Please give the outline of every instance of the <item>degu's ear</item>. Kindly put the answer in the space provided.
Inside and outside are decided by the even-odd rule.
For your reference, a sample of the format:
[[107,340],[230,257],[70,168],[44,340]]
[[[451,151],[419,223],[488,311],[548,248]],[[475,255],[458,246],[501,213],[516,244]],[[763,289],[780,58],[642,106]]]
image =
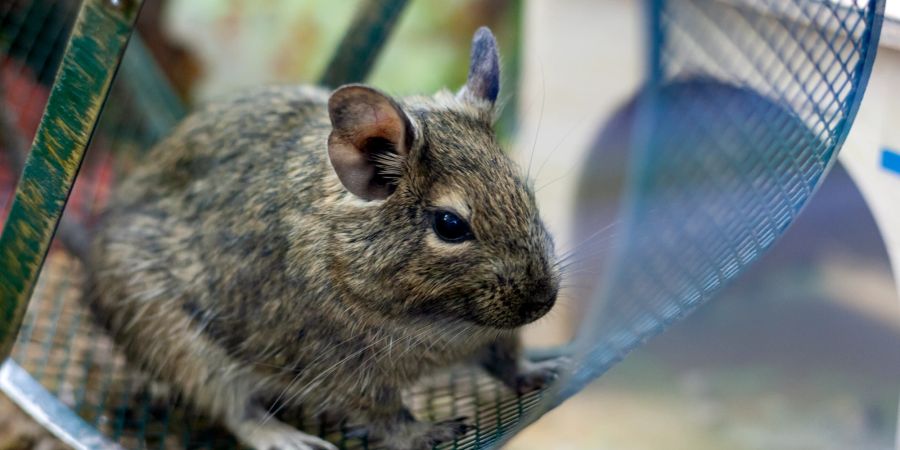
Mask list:
[[492,107],[498,96],[500,85],[500,73],[499,56],[496,41],[490,30],[486,27],[481,27],[476,32],[473,38],[468,76],[466,85],[458,92],[457,97],[463,100],[473,103],[486,102]]
[[386,95],[372,88],[360,85],[345,85],[333,92],[328,102],[328,107],[332,128],[328,141],[328,153],[330,161],[341,183],[351,193],[366,200],[384,199],[393,192],[412,144],[414,133],[410,119],[398,104]]

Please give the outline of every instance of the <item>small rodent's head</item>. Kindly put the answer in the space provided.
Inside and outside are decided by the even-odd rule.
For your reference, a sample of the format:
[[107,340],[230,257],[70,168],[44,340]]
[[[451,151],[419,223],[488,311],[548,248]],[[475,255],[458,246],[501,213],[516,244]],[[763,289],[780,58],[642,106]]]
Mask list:
[[396,100],[372,88],[356,85],[342,86],[331,95],[328,106],[333,129],[328,140],[328,152],[332,167],[347,192],[342,213],[335,219],[333,265],[334,282],[350,290],[365,307],[394,317],[421,316],[457,319],[492,328],[515,328],[543,316],[553,306],[560,286],[552,239],[541,220],[531,188],[514,163],[501,150],[492,127],[499,87],[499,60],[494,36],[484,27],[474,36],[470,69],[466,85],[455,95],[445,91],[432,96]]

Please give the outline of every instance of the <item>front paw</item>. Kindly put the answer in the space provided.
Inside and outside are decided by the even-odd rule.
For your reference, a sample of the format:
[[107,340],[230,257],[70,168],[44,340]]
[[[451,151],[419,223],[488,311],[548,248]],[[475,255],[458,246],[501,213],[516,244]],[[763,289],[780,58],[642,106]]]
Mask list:
[[466,423],[466,417],[458,417],[453,419],[443,421],[430,424],[426,424],[428,428],[423,437],[428,448],[441,443],[453,440],[464,435],[473,428]]
[[435,423],[419,422],[408,422],[400,429],[391,430],[385,433],[383,438],[377,443],[384,448],[392,450],[422,450],[431,449],[436,445],[462,437],[472,427],[465,423],[466,417],[460,417],[453,419]]
[[275,419],[251,420],[242,421],[232,424],[226,424],[239,440],[257,450],[337,450],[336,446],[327,441],[300,431]]
[[539,362],[527,362],[515,377],[510,387],[519,395],[521,395],[540,390],[548,386],[558,378],[561,371],[569,364],[570,360],[565,357],[559,357]]

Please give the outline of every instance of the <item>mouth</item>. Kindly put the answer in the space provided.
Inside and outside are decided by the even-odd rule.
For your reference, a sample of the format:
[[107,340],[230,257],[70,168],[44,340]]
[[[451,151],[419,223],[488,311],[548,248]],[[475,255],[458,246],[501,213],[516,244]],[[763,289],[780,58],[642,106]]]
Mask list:
[[[556,303],[558,291],[555,287],[547,286],[543,288],[531,289],[527,297],[511,296],[506,296],[495,293],[486,299],[473,295],[451,295],[445,294],[425,302],[420,303],[420,307],[409,311],[415,316],[435,318],[440,317],[444,320],[461,320],[477,326],[502,330],[515,329],[533,322],[546,315]],[[458,305],[448,310],[441,305]]]
[[519,308],[519,316],[522,317],[523,325],[533,322],[546,315],[552,308],[555,304],[557,295],[554,293],[553,295],[537,301],[527,301],[522,303]]
[[503,308],[503,311],[497,311],[488,317],[472,318],[481,325],[499,329],[513,329],[518,328],[533,322],[546,315],[552,308],[556,301],[556,293],[551,296],[533,296],[526,300],[509,305],[509,308]]

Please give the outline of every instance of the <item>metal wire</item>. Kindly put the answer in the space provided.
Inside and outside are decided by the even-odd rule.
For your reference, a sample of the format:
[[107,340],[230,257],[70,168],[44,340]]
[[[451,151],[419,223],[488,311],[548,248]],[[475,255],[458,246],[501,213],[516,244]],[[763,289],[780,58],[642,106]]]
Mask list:
[[[480,448],[494,446],[608,369],[642,341],[693,311],[770,247],[800,211],[828,169],[848,131],[870,70],[880,22],[881,0],[848,4],[806,0],[649,0],[651,38],[648,85],[631,112],[634,156],[623,237],[618,242],[615,265],[597,293],[598,303],[581,327],[572,374],[551,393],[539,392],[519,398],[473,367],[460,367],[424,381],[405,395],[417,415],[437,421],[466,415],[476,427],[465,436],[440,448]],[[80,264],[58,249],[51,253],[35,291],[13,355],[41,384],[104,434],[129,448],[229,448],[237,446],[226,432],[185,407],[179,398],[157,398],[144,376],[129,369],[108,338],[96,329],[79,303]],[[159,127],[144,116],[148,102],[134,98],[142,92],[121,84],[117,81],[67,212],[88,219],[100,208],[117,172],[159,136]],[[26,61],[20,74],[34,79],[33,85],[10,106],[18,113],[41,106],[40,86],[49,84],[45,74],[55,73],[57,48],[65,44],[70,23],[55,18],[51,5],[74,2],[47,0],[17,0],[0,4],[0,51],[5,63]],[[345,448],[370,448],[365,438],[348,438],[341,427],[296,411],[284,417],[301,428],[327,437]],[[0,171],[0,190],[10,176]]]
[[850,128],[872,66],[883,10],[882,1],[851,2],[756,0],[650,1],[651,54],[647,85],[629,110],[617,118],[630,126],[631,172],[622,229],[610,271],[597,289],[593,308],[579,331],[571,376],[561,386],[556,402],[572,395],[645,341],[692,312],[769,249],[800,212],[832,164]]

